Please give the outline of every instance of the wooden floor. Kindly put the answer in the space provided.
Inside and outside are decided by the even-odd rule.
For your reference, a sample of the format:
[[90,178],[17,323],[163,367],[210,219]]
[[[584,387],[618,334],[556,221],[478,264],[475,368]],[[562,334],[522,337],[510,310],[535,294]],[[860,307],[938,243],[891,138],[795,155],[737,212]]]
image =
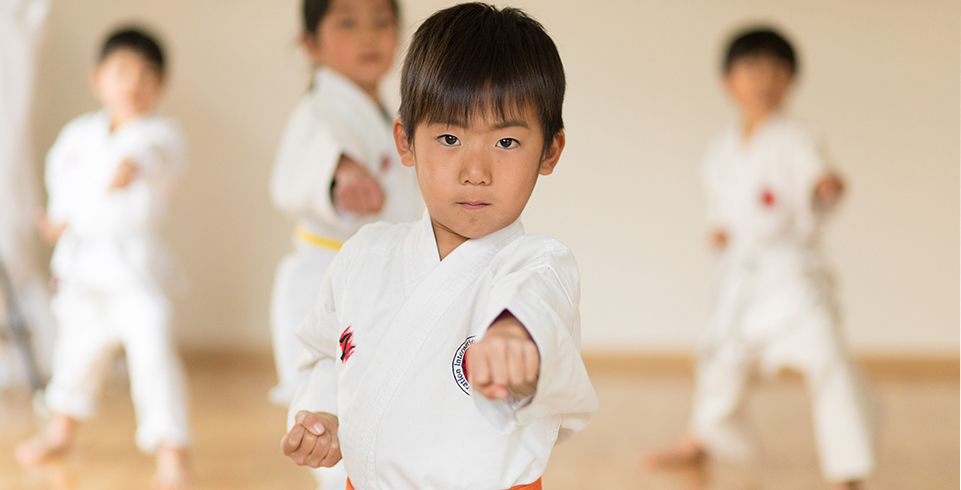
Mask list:
[[[682,434],[688,414],[692,383],[686,374],[626,375],[603,371],[593,375],[602,408],[589,428],[556,449],[543,483],[547,490],[602,489],[774,489],[781,490],[826,488],[817,471],[807,398],[799,382],[789,379],[772,382],[759,389],[749,404],[763,457],[751,468],[712,463],[702,472],[645,473],[638,465],[639,454]],[[196,441],[192,450],[196,489],[236,490],[313,490],[312,479],[306,471],[296,467],[280,454],[279,441],[283,433],[285,411],[266,402],[266,392],[274,380],[271,363],[261,357],[188,363]],[[12,461],[14,443],[32,433],[39,422],[33,415],[29,398],[21,392],[0,394],[0,490],[70,489],[115,490],[149,489],[153,460],[137,451],[133,438],[135,425],[127,385],[121,377],[107,382],[99,415],[84,426],[75,450],[62,461],[24,470]],[[884,377],[873,380],[883,414],[877,474],[868,482],[867,489],[959,489],[959,384],[955,378]]]

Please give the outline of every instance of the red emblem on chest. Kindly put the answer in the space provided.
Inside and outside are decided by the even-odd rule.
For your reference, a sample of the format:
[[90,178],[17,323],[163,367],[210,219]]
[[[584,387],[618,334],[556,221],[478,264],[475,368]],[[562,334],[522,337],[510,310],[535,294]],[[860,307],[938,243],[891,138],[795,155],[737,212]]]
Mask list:
[[355,350],[355,346],[353,342],[353,333],[349,324],[348,326],[341,335],[339,341],[341,352],[340,360],[345,363]]
[[769,189],[765,189],[761,196],[761,201],[764,206],[769,208],[775,206],[777,202],[777,198],[775,194]]

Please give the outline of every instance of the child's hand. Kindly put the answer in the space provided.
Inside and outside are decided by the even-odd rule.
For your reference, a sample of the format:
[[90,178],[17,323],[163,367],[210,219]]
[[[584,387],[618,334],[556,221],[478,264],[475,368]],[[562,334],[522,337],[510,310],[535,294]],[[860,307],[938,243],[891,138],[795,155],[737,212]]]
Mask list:
[[383,191],[376,181],[363,166],[345,156],[342,156],[334,176],[334,184],[332,195],[335,205],[343,210],[363,214],[372,214],[380,211],[385,201],[385,196]]
[[330,413],[320,412],[314,413],[306,411],[299,411],[295,418],[296,425],[283,437],[281,444],[283,453],[292,459],[296,464],[313,468],[334,466],[342,458],[337,434],[339,423],[338,417]]
[[68,225],[67,223],[53,223],[49,218],[46,211],[41,211],[37,224],[39,232],[43,240],[52,246],[56,244]]
[[511,314],[505,311],[489,328],[483,339],[471,345],[465,356],[471,384],[475,391],[490,399],[506,399],[511,393],[517,398],[523,398],[536,392],[540,363],[539,351],[525,327]]
[[816,209],[826,211],[832,209],[840,200],[844,192],[844,183],[837,175],[829,174],[820,179],[815,186],[813,198],[814,205]]
[[728,237],[726,232],[722,229],[715,229],[710,232],[709,237],[709,243],[712,248],[716,250],[720,251],[724,250],[727,246],[728,242]]
[[128,160],[125,160],[120,163],[108,188],[109,191],[113,191],[125,188],[135,179],[138,169],[136,165]]

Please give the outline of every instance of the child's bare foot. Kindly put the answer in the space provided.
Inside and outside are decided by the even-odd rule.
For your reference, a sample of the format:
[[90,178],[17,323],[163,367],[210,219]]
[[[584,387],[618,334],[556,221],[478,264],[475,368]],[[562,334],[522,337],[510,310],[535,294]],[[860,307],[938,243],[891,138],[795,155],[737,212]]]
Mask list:
[[648,469],[660,469],[669,467],[699,465],[705,461],[706,454],[699,442],[692,437],[688,436],[669,446],[657,451],[645,455],[642,459],[642,465]]
[[831,490],[861,490],[863,487],[860,481],[850,481],[846,482],[840,482],[831,484]]
[[55,413],[42,431],[34,437],[19,444],[15,450],[15,458],[18,463],[25,466],[36,465],[50,458],[61,455],[68,450],[73,441],[77,425],[77,421],[63,414]]
[[159,446],[156,451],[156,455],[157,471],[153,481],[153,485],[156,490],[184,490],[190,487],[189,474],[187,468],[186,453],[184,449],[170,446]]

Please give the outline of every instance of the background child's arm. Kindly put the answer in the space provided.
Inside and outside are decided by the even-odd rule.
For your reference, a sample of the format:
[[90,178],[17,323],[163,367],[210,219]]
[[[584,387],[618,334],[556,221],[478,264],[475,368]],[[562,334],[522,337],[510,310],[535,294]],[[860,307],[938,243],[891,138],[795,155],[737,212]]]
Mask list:
[[724,229],[720,228],[713,228],[709,233],[709,245],[714,249],[719,251],[724,250],[727,246],[729,239],[727,233]]
[[798,131],[791,140],[793,145],[790,149],[793,156],[793,166],[796,196],[794,206],[796,230],[802,237],[813,232],[827,215],[837,207],[844,193],[844,182],[830,163],[830,159],[818,141],[805,132]]
[[336,122],[319,118],[309,100],[303,100],[295,109],[287,123],[271,174],[270,187],[271,198],[276,208],[297,218],[306,217],[330,225],[339,225],[342,219],[341,212],[365,213],[372,209],[379,210],[383,204],[383,192],[355,155],[359,154],[363,145]]
[[108,188],[111,191],[117,190],[125,188],[137,177],[138,169],[136,165],[129,160],[123,160],[118,167]]
[[721,193],[717,168],[718,164],[715,157],[719,151],[715,147],[718,143],[714,142],[705,154],[702,170],[702,183],[704,187],[706,196],[706,217],[708,232],[708,244],[714,251],[723,251],[727,246],[730,239],[728,232],[724,224],[724,219],[721,212]]
[[818,212],[828,212],[834,209],[840,201],[844,194],[845,186],[843,181],[836,173],[831,172],[821,177],[815,185],[813,193],[813,201],[814,209]]
[[141,205],[120,205],[110,198],[98,200],[74,216],[70,225],[80,234],[124,234],[148,227],[163,215],[176,176],[185,166],[185,139],[177,124],[167,120],[152,121],[128,142],[123,158],[114,170],[107,185],[107,196],[128,188],[133,182],[144,181],[149,188],[140,198]]
[[177,123],[167,119],[158,119],[147,122],[127,143],[127,147],[109,185],[109,191],[125,188],[136,179],[155,180],[170,180],[182,171],[186,161],[186,149],[185,136]]
[[364,167],[345,155],[341,155],[334,177],[334,182],[332,192],[332,198],[337,208],[360,214],[372,214],[380,211],[385,201],[385,194],[377,182]]

